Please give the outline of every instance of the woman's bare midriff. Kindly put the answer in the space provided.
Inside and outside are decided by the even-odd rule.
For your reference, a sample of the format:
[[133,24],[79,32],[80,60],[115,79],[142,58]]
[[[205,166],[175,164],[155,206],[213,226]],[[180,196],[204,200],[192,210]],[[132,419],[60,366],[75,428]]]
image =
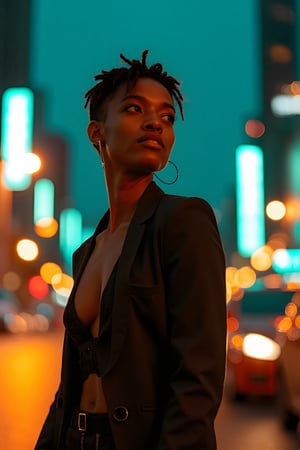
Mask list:
[[102,383],[102,378],[97,376],[96,374],[90,374],[83,384],[81,400],[80,406],[81,410],[93,413],[103,413],[107,412],[107,406],[106,401],[103,390]]

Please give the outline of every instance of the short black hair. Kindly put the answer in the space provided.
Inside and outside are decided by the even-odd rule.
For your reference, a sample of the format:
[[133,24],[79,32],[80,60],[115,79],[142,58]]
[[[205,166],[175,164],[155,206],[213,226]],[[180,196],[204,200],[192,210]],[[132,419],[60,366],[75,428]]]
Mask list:
[[90,120],[100,120],[104,118],[105,112],[103,107],[105,102],[115,91],[122,83],[126,83],[128,92],[132,89],[139,78],[151,78],[157,81],[165,87],[173,99],[177,102],[180,112],[182,120],[184,118],[182,105],[183,97],[179,88],[180,82],[173,77],[168,75],[163,69],[162,64],[158,63],[154,64],[149,67],[146,63],[146,58],[149,50],[144,50],[142,54],[142,60],[130,60],[120,53],[120,58],[130,66],[128,67],[114,68],[109,71],[102,70],[102,72],[93,78],[99,82],[92,88],[86,92],[85,97],[86,101],[84,106],[89,108],[89,114]]

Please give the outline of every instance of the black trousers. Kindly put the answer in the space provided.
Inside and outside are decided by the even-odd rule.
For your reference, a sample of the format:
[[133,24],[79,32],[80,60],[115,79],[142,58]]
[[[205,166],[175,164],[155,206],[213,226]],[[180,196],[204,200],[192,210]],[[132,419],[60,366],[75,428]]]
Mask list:
[[[92,419],[92,423],[87,419],[87,426],[82,427],[80,422],[78,420],[78,413],[75,413],[66,434],[65,450],[115,450],[114,443],[108,420],[106,415],[88,414],[88,419]],[[83,431],[81,428],[87,428]],[[92,426],[88,426],[90,422]]]

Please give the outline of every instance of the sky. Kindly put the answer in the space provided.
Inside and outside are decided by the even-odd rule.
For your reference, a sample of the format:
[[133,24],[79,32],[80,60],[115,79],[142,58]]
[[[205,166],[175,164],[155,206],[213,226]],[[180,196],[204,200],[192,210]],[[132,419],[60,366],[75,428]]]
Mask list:
[[[149,63],[161,62],[167,71],[181,81],[184,98],[185,119],[182,123],[178,116],[175,127],[177,136],[172,158],[179,170],[179,180],[172,186],[165,186],[157,182],[166,192],[205,198],[215,210],[221,227],[226,205],[234,198],[235,180],[235,148],[246,140],[244,126],[246,119],[260,117],[262,110],[262,88],[259,5],[258,0],[235,0],[208,2],[196,0],[175,0],[163,2],[156,0],[145,4],[139,0],[109,0],[105,2],[94,0],[81,1],[77,0],[32,0],[32,25],[30,55],[30,81],[33,87],[43,93],[45,106],[44,115],[45,124],[49,131],[61,134],[68,141],[69,167],[69,197],[82,214],[84,226],[94,227],[108,206],[101,164],[87,137],[88,116],[84,106],[84,93],[94,85],[93,77],[103,69],[108,70],[121,64],[119,54],[123,53],[130,58],[139,58],[144,49],[149,49]],[[160,173],[161,177],[167,179],[173,177],[171,172]]]

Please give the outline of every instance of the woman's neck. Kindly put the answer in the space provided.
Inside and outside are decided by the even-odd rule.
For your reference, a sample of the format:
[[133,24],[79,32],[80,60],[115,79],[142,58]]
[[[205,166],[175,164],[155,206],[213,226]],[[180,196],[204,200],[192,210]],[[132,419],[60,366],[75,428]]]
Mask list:
[[121,225],[130,223],[136,209],[137,203],[147,187],[152,180],[152,177],[147,177],[137,180],[131,180],[118,185],[112,186],[107,185],[108,196],[110,211],[110,218],[108,226],[108,230],[112,233]]

